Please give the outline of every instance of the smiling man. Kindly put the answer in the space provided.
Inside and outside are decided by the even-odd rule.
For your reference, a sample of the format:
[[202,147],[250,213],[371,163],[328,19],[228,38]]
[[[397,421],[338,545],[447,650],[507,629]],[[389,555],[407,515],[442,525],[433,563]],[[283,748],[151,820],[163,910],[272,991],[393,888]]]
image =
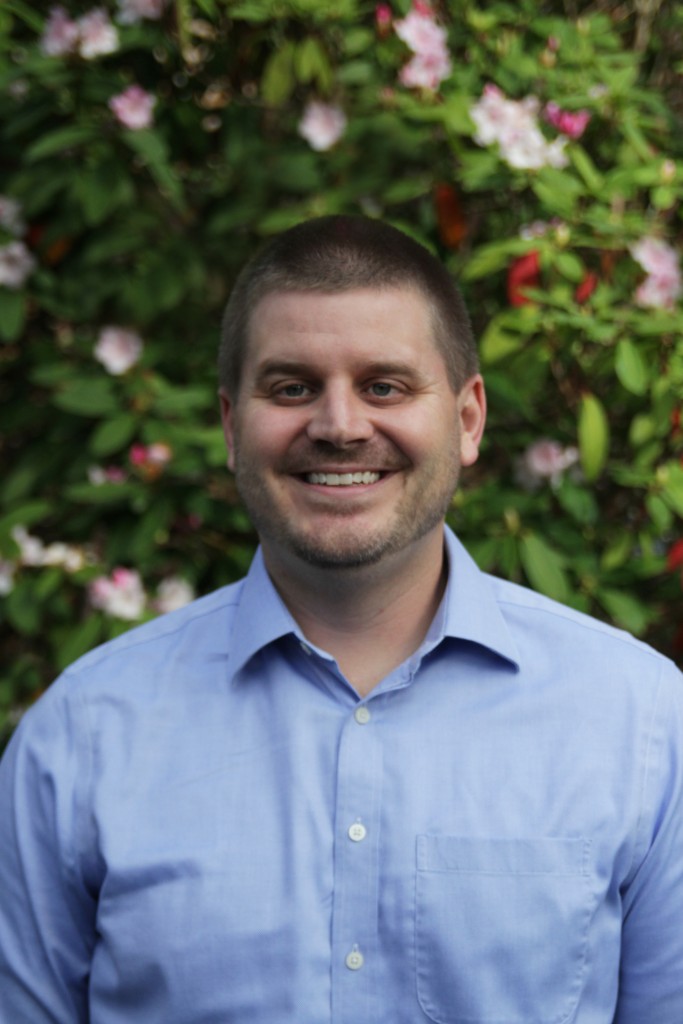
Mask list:
[[683,1018],[683,684],[675,666],[629,636],[477,569],[444,521],[462,467],[475,462],[485,420],[485,398],[469,322],[457,289],[436,259],[396,229],[364,218],[330,217],[308,222],[271,241],[239,277],[225,315],[220,359],[221,409],[231,468],[262,543],[246,579],[126,635],[79,660],[23,719],[0,771],[0,1021],[36,1024],[327,1024],[679,1024]]

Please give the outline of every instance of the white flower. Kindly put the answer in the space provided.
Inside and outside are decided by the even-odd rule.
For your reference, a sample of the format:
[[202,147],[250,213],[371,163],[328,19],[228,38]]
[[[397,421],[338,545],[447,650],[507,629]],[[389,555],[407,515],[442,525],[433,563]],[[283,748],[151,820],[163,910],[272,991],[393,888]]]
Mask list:
[[132,85],[121,93],[114,96],[108,101],[108,105],[119,122],[130,130],[139,130],[147,128],[153,123],[153,109],[156,103],[156,98],[137,85]]
[[91,584],[89,590],[90,601],[93,606],[116,618],[132,621],[139,619],[144,612],[146,603],[146,596],[140,576],[136,571],[123,568],[115,568],[110,577],[103,576],[96,578]]
[[70,19],[65,9],[59,5],[50,9],[49,14],[40,43],[41,52],[48,56],[62,56],[74,52],[77,47],[80,36],[78,24]]
[[0,247],[0,284],[14,290],[20,289],[35,268],[36,262],[26,245],[20,241],[15,241]]
[[683,292],[683,286],[678,255],[675,249],[662,240],[651,236],[646,236],[630,247],[631,255],[648,274],[636,291],[635,300],[641,306],[648,308],[672,308]]
[[154,604],[156,609],[161,613],[166,613],[181,608],[195,599],[195,593],[193,587],[185,580],[179,577],[170,577],[162,581],[159,586]]
[[76,572],[84,567],[86,563],[85,552],[81,549],[63,542],[53,542],[43,549],[42,565],[47,566],[56,566],[64,568],[68,572]]
[[24,234],[26,230],[26,226],[22,216],[21,206],[18,201],[4,195],[0,195],[0,227],[12,235],[18,237]]
[[27,566],[40,566],[43,564],[44,552],[44,546],[42,541],[38,538],[29,534],[25,527],[21,525],[17,525],[12,530],[10,534],[20,549],[20,564]]
[[123,24],[131,24],[136,23],[143,19],[154,20],[158,20],[162,17],[166,4],[166,0],[118,0],[119,12],[118,20]]
[[549,142],[545,139],[536,120],[540,102],[534,97],[527,97],[521,101],[510,100],[494,85],[489,84],[485,87],[482,98],[470,108],[470,115],[476,126],[474,139],[479,145],[486,146],[497,143],[503,160],[510,166],[519,169],[537,169],[544,166],[560,168],[566,166],[568,161],[565,151],[567,140],[564,136]]
[[16,569],[15,563],[8,560],[0,559],[0,596],[7,596],[12,590],[14,586],[14,577]]
[[85,59],[92,59],[96,57],[109,54],[117,51],[119,44],[118,31],[112,23],[106,10],[102,8],[96,8],[79,19],[77,23],[79,34],[79,53]]
[[430,10],[425,5],[415,6],[405,18],[395,23],[396,34],[411,48],[414,56],[402,69],[399,76],[402,83],[410,87],[435,90],[441,82],[450,75],[452,68],[446,40],[446,31],[436,23]]
[[343,135],[347,122],[346,116],[340,108],[317,101],[311,101],[307,106],[298,127],[299,133],[315,151],[325,151],[332,147],[339,139]]
[[554,440],[542,439],[529,446],[517,462],[515,475],[519,485],[532,492],[548,480],[553,487],[558,486],[564,472],[578,462],[578,450],[574,447],[564,447]]
[[118,376],[127,372],[139,359],[142,353],[143,346],[141,338],[134,332],[115,326],[107,326],[101,330],[94,351],[94,356],[105,368],[110,374]]

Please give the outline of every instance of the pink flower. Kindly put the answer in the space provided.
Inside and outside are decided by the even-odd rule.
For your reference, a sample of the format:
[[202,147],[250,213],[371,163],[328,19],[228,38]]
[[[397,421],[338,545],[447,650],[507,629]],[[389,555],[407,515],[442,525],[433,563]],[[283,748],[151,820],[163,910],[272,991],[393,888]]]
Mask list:
[[48,18],[40,42],[40,48],[42,53],[48,56],[62,56],[74,52],[77,47],[80,36],[80,31],[77,23],[70,19],[65,9],[59,5],[50,9]]
[[536,117],[539,107],[537,97],[527,97],[520,101],[509,100],[495,85],[490,84],[485,87],[482,98],[470,108],[470,115],[476,126],[474,139],[479,145],[486,146],[497,143],[503,160],[511,167],[521,169],[537,169],[544,166],[565,167],[568,161],[564,150],[567,140],[563,137],[549,143],[541,133]]
[[11,529],[11,536],[19,548],[20,556],[20,563],[26,566],[41,566],[43,563],[44,551],[44,544],[39,538],[29,534],[25,527],[21,525],[17,525]]
[[94,356],[105,368],[110,374],[118,376],[127,372],[140,358],[143,347],[141,338],[134,332],[115,326],[107,326],[101,330],[94,350]]
[[651,236],[646,236],[630,247],[631,255],[646,272],[647,276],[637,289],[635,299],[638,305],[648,308],[672,308],[683,291],[678,255],[675,249],[662,240]]
[[413,88],[424,88],[432,91],[436,90],[441,82],[450,75],[452,68],[449,55],[425,55],[417,54],[399,71],[399,79],[403,85]]
[[173,453],[169,445],[162,442],[156,442],[147,446],[140,444],[132,445],[129,454],[130,463],[138,468],[142,477],[147,480],[155,480],[160,476],[166,464],[172,459]]
[[152,124],[153,118],[152,112],[156,102],[156,98],[137,85],[132,85],[121,93],[111,98],[107,103],[119,122],[125,127],[131,130],[139,130],[147,128]]
[[585,110],[574,112],[563,110],[554,102],[548,102],[544,111],[545,119],[562,133],[572,139],[579,139],[584,132],[591,118],[590,112]]
[[19,290],[36,267],[36,261],[24,243],[20,241],[15,241],[0,247],[0,284],[13,290]]
[[541,439],[528,447],[516,464],[516,479],[521,486],[530,491],[536,490],[547,480],[554,488],[558,485],[564,472],[578,461],[578,450],[573,447],[563,447],[558,442],[547,439]]
[[324,151],[329,149],[342,137],[348,120],[342,110],[338,107],[317,101],[310,101],[306,107],[298,128],[299,133],[315,151]]
[[377,3],[375,10],[375,21],[380,34],[383,35],[388,31],[392,23],[393,17],[391,7],[385,3]]
[[154,606],[157,611],[163,614],[179,609],[194,600],[195,596],[194,590],[190,583],[179,577],[167,577],[159,586]]
[[114,569],[110,577],[100,576],[91,583],[89,589],[89,598],[92,606],[116,618],[127,620],[135,620],[141,617],[145,609],[146,597],[140,576],[136,571],[119,567]]
[[167,0],[118,0],[119,10],[118,20],[123,24],[131,24],[136,23],[143,19],[154,20],[158,20],[162,17],[166,4]]
[[414,56],[401,70],[399,77],[402,84],[412,87],[435,90],[441,82],[451,74],[452,66],[447,46],[447,38],[445,30],[437,24],[429,7],[423,3],[415,3],[406,17],[395,23],[396,33],[412,51]]
[[79,32],[79,42],[78,51],[84,59],[90,59],[115,52],[119,45],[118,31],[110,20],[107,12],[102,8],[96,8],[78,20],[77,25]]
[[122,483],[126,481],[126,473],[121,467],[115,466],[101,467],[103,466],[93,465],[88,468],[87,474],[89,482],[94,485],[99,486],[108,483]]

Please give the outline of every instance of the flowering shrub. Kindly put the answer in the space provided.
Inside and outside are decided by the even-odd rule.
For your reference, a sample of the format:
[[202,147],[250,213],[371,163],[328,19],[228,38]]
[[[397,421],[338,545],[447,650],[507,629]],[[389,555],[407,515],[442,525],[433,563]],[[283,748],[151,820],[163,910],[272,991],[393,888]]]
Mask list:
[[9,0],[0,9],[0,410],[3,472],[0,509],[0,733],[69,660],[105,638],[243,574],[256,541],[228,475],[217,413],[214,363],[220,314],[239,268],[263,238],[308,216],[346,211],[387,218],[437,252],[461,283],[478,333],[491,404],[483,454],[453,502],[452,523],[481,565],[640,634],[677,658],[683,655],[681,555],[683,540],[683,317],[681,311],[681,202],[683,171],[679,84],[683,16],[676,5],[594,4],[573,21],[560,2],[465,4],[289,0],[110,0],[44,6]]

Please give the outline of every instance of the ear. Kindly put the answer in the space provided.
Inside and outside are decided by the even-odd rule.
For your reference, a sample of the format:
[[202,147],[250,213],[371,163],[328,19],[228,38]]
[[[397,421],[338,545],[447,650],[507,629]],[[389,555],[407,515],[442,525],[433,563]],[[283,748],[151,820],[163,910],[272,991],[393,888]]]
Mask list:
[[486,418],[486,397],[483,379],[479,373],[468,380],[459,392],[458,399],[461,433],[460,447],[461,463],[464,467],[471,465],[478,459],[479,447],[484,430]]
[[234,404],[225,388],[220,388],[219,393],[222,426],[227,448],[227,465],[230,470],[234,472],[234,445],[235,441],[234,420]]

